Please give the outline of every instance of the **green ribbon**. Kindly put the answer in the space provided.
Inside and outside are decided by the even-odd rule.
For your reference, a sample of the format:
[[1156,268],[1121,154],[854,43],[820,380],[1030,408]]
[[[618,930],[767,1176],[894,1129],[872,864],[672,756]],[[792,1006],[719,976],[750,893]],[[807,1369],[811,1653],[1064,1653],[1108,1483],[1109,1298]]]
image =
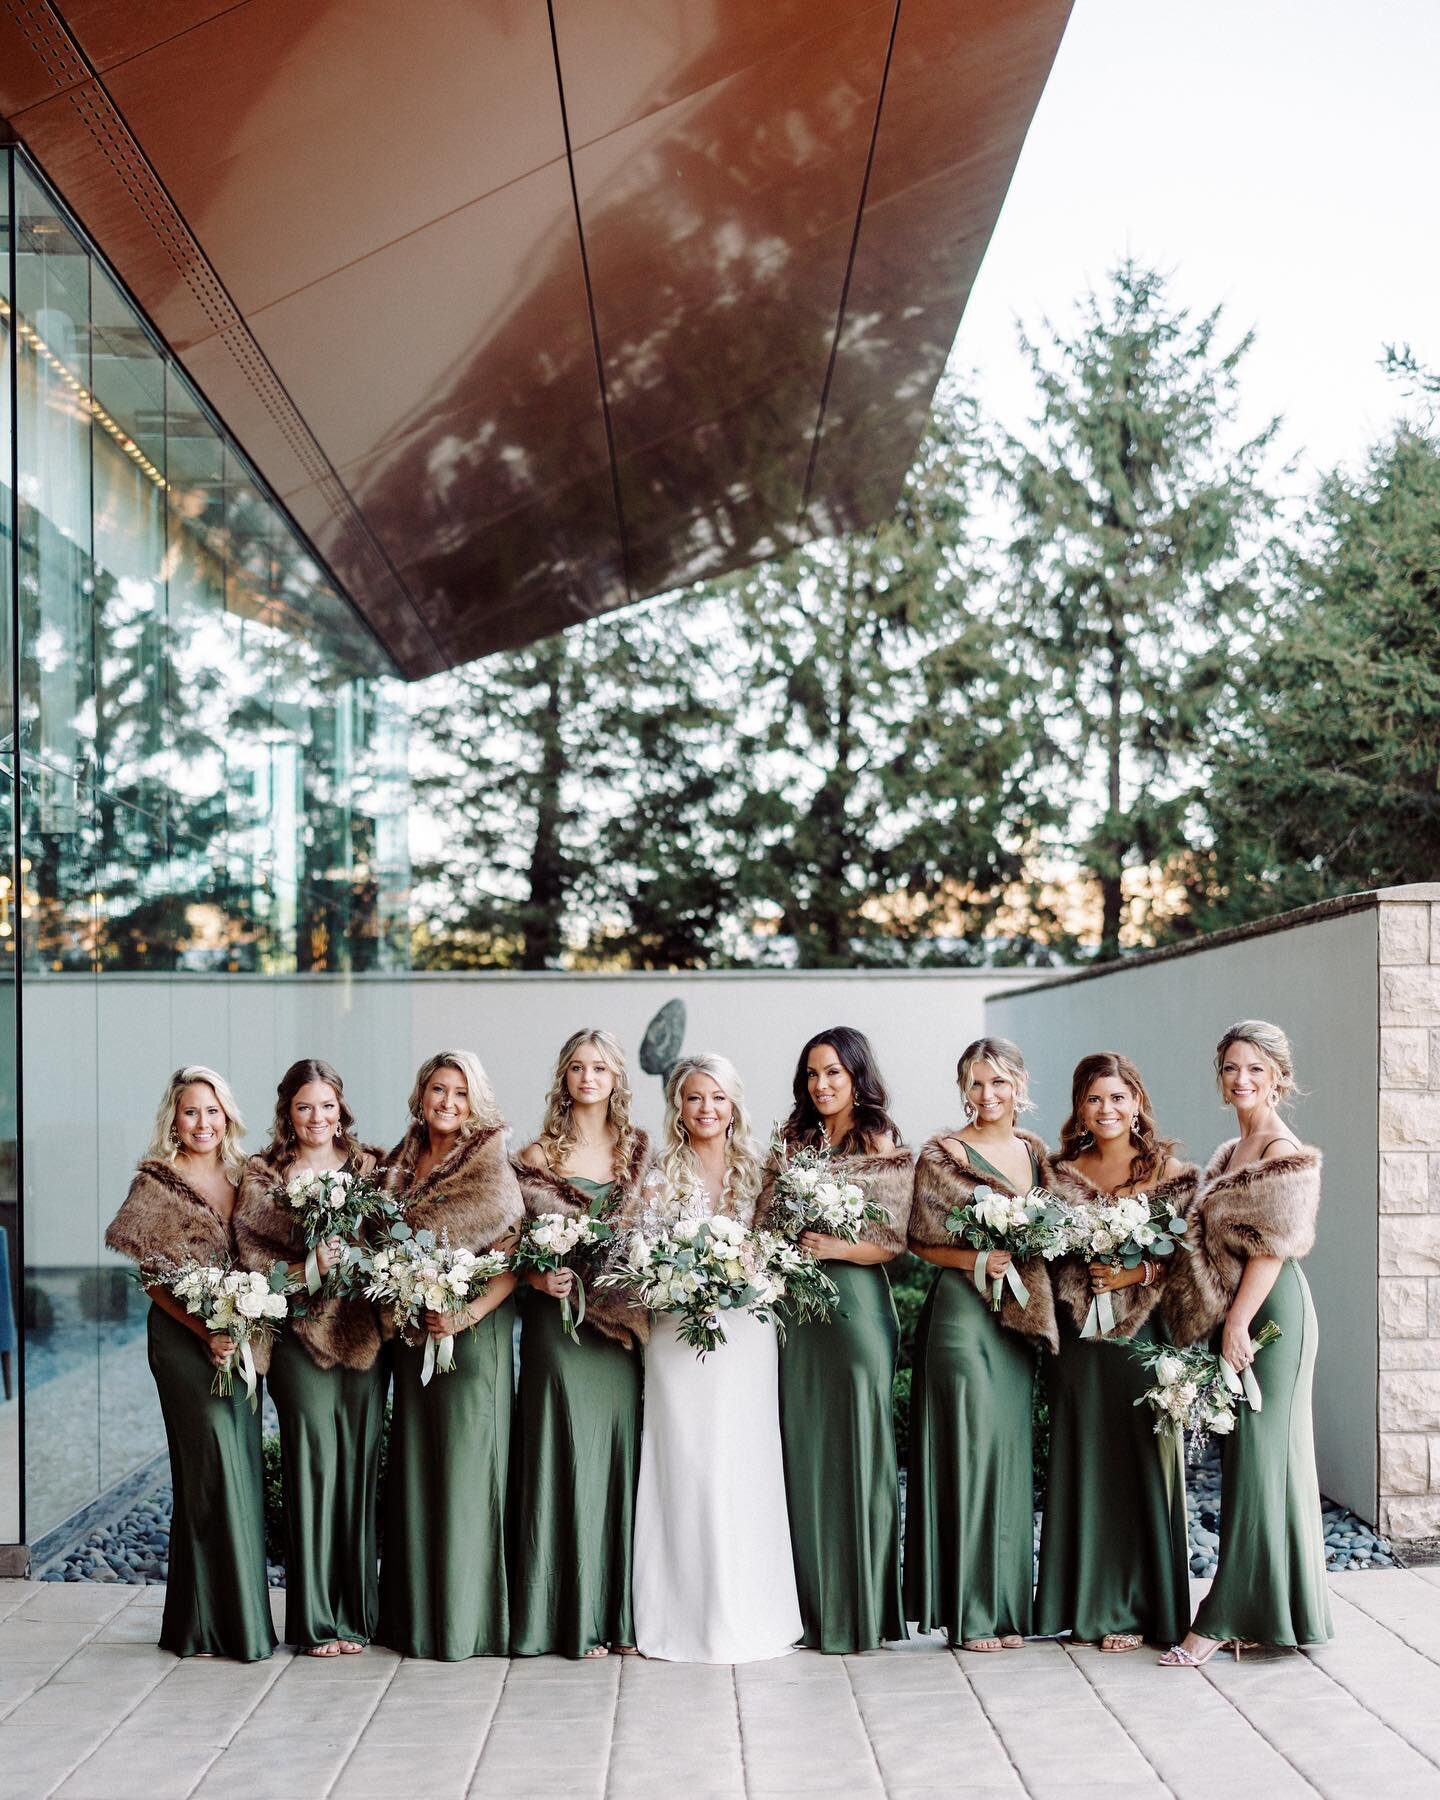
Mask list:
[[973,1272],[973,1281],[978,1292],[985,1298],[987,1279],[990,1284],[989,1304],[992,1312],[999,1312],[1004,1291],[1007,1286],[1021,1307],[1027,1306],[1030,1297],[1013,1261],[1000,1276],[988,1277],[988,1262],[991,1252],[987,1250],[977,1252]]
[[569,1296],[562,1296],[560,1300],[562,1325],[564,1331],[576,1344],[580,1342],[578,1328],[583,1323],[586,1313],[586,1297],[584,1284],[577,1272],[575,1278],[576,1303],[573,1308]]
[[455,1360],[454,1333],[438,1338],[427,1334],[420,1379],[422,1387],[427,1386],[435,1373],[443,1373],[453,1371]]
[[[1239,1375],[1222,1356],[1221,1369],[1227,1387],[1234,1396],[1243,1395],[1252,1409],[1257,1412],[1262,1410],[1262,1394],[1252,1366],[1248,1365]],[[1252,1340],[1250,1349],[1255,1350],[1256,1346]]]
[[304,1276],[307,1289],[312,1296],[319,1292],[323,1279],[320,1273],[318,1263],[318,1247],[312,1247],[307,1254],[304,1266]]
[[1115,1329],[1116,1320],[1111,1292],[1106,1290],[1093,1297],[1080,1333],[1082,1340],[1110,1334]]

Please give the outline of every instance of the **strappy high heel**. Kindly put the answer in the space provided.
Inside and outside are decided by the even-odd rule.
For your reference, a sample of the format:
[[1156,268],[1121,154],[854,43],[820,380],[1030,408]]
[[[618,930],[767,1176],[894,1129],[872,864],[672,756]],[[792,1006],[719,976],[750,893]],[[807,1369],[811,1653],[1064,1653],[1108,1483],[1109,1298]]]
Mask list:
[[1202,1668],[1219,1650],[1228,1649],[1233,1650],[1235,1661],[1239,1662],[1241,1656],[1242,1640],[1213,1640],[1208,1649],[1198,1655],[1186,1650],[1182,1644],[1174,1645],[1157,1659],[1160,1667]]

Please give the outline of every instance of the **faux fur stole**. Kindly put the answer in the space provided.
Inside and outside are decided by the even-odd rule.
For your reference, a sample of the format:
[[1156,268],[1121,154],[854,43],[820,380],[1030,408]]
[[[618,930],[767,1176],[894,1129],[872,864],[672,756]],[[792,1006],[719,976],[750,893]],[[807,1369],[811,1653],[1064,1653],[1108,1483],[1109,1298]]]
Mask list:
[[[628,1347],[649,1341],[650,1313],[633,1302],[621,1288],[598,1286],[586,1279],[586,1322],[604,1335]],[[516,1160],[513,1165],[528,1216],[551,1212],[589,1215],[591,1197],[564,1177]],[[639,1215],[642,1187],[650,1157],[650,1141],[646,1133],[637,1130],[627,1171],[613,1186],[603,1217],[618,1233],[635,1223]],[[526,1305],[551,1303],[540,1297],[527,1297]]]
[[[251,1269],[268,1269],[275,1260],[302,1261],[306,1253],[305,1241],[292,1211],[278,1199],[289,1165],[283,1158],[261,1153],[247,1159],[233,1218],[238,1260]],[[374,1306],[362,1299],[321,1298],[309,1300],[306,1316],[294,1320],[290,1328],[317,1366],[326,1370],[339,1366],[360,1370],[372,1367],[380,1351],[381,1337]],[[354,1168],[360,1175],[374,1174],[384,1154],[376,1146],[362,1146]]]
[[1186,1212],[1191,1224],[1186,1254],[1167,1284],[1163,1315],[1174,1341],[1184,1346],[1208,1338],[1223,1321],[1251,1256],[1302,1258],[1313,1248],[1321,1189],[1322,1154],[1318,1148],[1306,1146],[1264,1162],[1248,1164],[1231,1174],[1225,1173],[1240,1139],[1222,1143],[1205,1169]]
[[[1148,1287],[1137,1285],[1111,1291],[1110,1296],[1116,1320],[1115,1329],[1105,1335],[1112,1340],[1130,1339],[1154,1312],[1184,1250],[1178,1246],[1171,1257],[1156,1258],[1156,1280]],[[1077,1257],[1065,1257],[1051,1265],[1057,1304],[1066,1308],[1078,1329],[1082,1327],[1093,1297],[1086,1262]],[[1194,1164],[1181,1164],[1179,1172],[1167,1181],[1146,1186],[1142,1190],[1152,1201],[1160,1197],[1168,1201],[1177,1216],[1186,1217],[1200,1173]],[[1047,1169],[1047,1185],[1061,1197],[1090,1202],[1105,1197],[1102,1189],[1068,1162],[1052,1162]]]
[[[953,1209],[971,1204],[980,1185],[995,1185],[992,1178],[972,1166],[958,1162],[943,1140],[958,1136],[958,1129],[935,1135],[922,1146],[916,1163],[913,1206],[908,1229],[912,1246],[964,1248],[964,1243],[946,1231],[945,1220]],[[1058,1333],[1050,1271],[1042,1259],[1029,1259],[1016,1266],[1030,1297],[1023,1309],[1006,1286],[998,1318],[1001,1325],[1054,1352],[1058,1350]],[[1049,1152],[1041,1139],[1026,1132],[1016,1132],[1038,1162],[1042,1183],[1046,1178]]]
[[[862,1188],[867,1200],[885,1208],[885,1220],[867,1220],[860,1233],[861,1240],[896,1256],[905,1252],[913,1199],[915,1168],[913,1154],[907,1147],[885,1154],[852,1154],[834,1157],[828,1166],[838,1179],[853,1182]],[[774,1187],[776,1171],[773,1165],[767,1167],[755,1217],[757,1227],[768,1228],[775,1205]]]
[[221,1263],[235,1257],[235,1242],[232,1228],[172,1166],[159,1159],[146,1158],[139,1164],[125,1199],[104,1235],[107,1247],[139,1264],[165,1259],[178,1263],[193,1258],[210,1263]]
[[479,1253],[510,1237],[525,1215],[520,1187],[505,1149],[505,1127],[483,1129],[462,1140],[419,1181],[414,1174],[426,1140],[424,1126],[414,1123],[386,1160],[385,1184],[403,1202],[406,1222],[415,1230],[446,1231],[450,1244]]

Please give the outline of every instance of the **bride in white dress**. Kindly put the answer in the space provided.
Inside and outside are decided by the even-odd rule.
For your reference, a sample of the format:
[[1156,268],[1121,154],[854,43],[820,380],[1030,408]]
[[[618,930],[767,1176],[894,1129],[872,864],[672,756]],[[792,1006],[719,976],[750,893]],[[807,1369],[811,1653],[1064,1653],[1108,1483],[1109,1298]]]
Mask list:
[[[678,1337],[674,1314],[657,1314],[645,1353],[644,1411],[633,1551],[633,1607],[637,1648],[648,1657],[680,1662],[739,1663],[783,1656],[802,1634],[790,1542],[778,1412],[778,1356],[775,1326],[740,1312],[723,1315],[727,1342],[702,1359]],[[643,1203],[662,1216],[685,1193],[687,1212],[725,1213],[750,1226],[760,1188],[761,1168],[750,1136],[740,1083],[732,1064],[716,1055],[682,1058],[668,1077],[666,1125],[659,1163],[647,1181]]]

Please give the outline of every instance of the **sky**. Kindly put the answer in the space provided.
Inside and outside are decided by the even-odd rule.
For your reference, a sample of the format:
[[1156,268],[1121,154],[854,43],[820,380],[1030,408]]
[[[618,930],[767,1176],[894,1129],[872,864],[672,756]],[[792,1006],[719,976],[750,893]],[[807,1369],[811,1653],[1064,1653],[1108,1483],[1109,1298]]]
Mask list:
[[1173,273],[1171,294],[1199,314],[1223,302],[1222,344],[1254,327],[1257,342],[1242,369],[1245,426],[1256,430],[1275,413],[1285,415],[1280,444],[1297,465],[1290,491],[1309,489],[1322,469],[1355,462],[1408,402],[1378,365],[1386,343],[1408,341],[1427,364],[1440,368],[1440,112],[1433,89],[1440,64],[1439,0],[1150,0],[1078,0],[958,334],[951,366],[976,373],[975,390],[985,410],[1013,429],[1034,408],[1031,383],[1016,345],[1016,321],[1069,323],[1074,299],[1127,254]]

